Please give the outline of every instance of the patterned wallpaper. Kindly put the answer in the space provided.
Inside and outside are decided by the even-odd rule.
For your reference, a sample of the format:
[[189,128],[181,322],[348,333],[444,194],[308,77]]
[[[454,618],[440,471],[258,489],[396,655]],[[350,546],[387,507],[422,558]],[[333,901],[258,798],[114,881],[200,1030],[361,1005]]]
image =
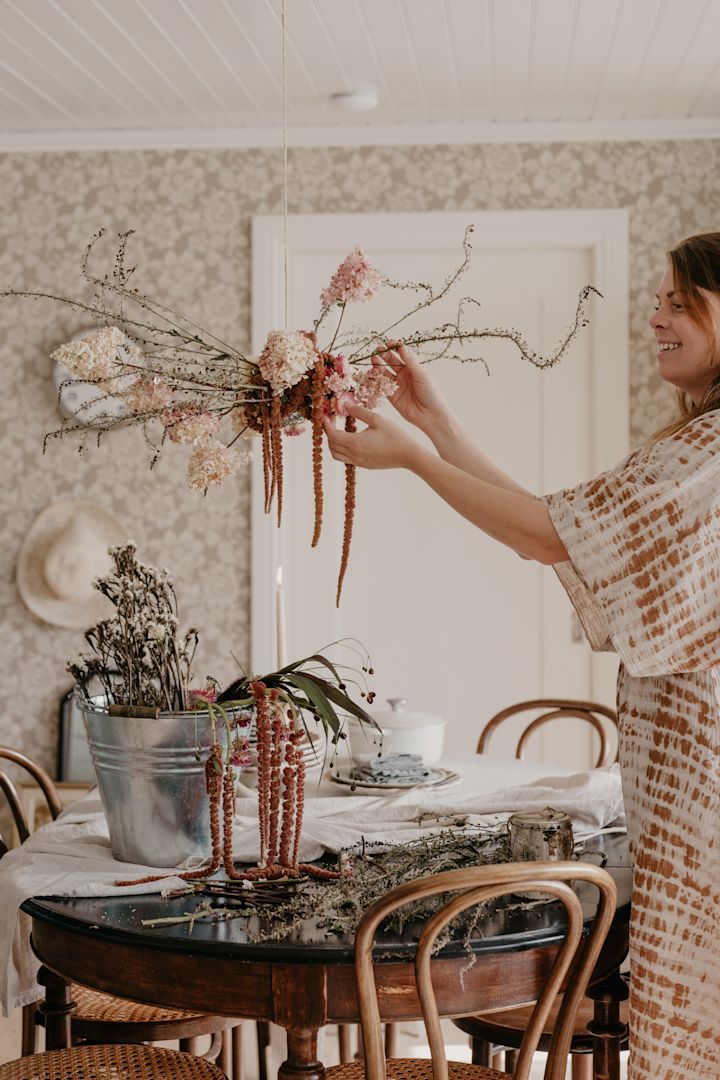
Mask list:
[[[65,658],[81,646],[81,634],[43,624],[25,609],[15,588],[15,565],[21,540],[37,513],[51,500],[85,497],[114,509],[147,560],[167,566],[175,580],[185,624],[195,622],[204,631],[196,670],[226,680],[249,655],[249,487],[247,474],[201,499],[185,490],[181,455],[169,454],[150,474],[147,450],[133,432],[118,432],[80,457],[69,441],[53,445],[43,459],[42,436],[58,424],[48,353],[85,323],[50,303],[0,299],[0,343],[4,393],[0,401],[0,456],[4,480],[0,496],[0,601],[3,613],[0,664],[4,689],[0,741],[25,750],[54,772],[57,735],[57,701],[69,684],[63,669]],[[113,232],[136,228],[132,251],[142,288],[246,347],[249,338],[250,216],[281,210],[280,157],[276,150],[241,151],[125,152],[9,155],[0,158],[1,221],[0,286],[76,292],[80,258],[90,234],[101,225]],[[666,249],[683,236],[718,227],[720,148],[719,142],[684,142],[300,149],[290,153],[290,211],[303,212],[457,210],[518,208],[629,207],[631,224],[631,393],[633,438],[639,441],[667,416],[668,392],[654,377],[655,364],[646,322]]]

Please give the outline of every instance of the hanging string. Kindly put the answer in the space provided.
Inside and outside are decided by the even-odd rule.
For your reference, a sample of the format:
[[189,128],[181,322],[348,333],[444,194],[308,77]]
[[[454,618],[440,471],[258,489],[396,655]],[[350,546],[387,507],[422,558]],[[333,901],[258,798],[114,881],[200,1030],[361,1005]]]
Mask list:
[[282,115],[283,155],[283,246],[284,268],[284,330],[288,332],[288,166],[287,143],[287,82],[286,59],[286,0],[282,0],[281,24],[282,28],[282,101],[283,111]]

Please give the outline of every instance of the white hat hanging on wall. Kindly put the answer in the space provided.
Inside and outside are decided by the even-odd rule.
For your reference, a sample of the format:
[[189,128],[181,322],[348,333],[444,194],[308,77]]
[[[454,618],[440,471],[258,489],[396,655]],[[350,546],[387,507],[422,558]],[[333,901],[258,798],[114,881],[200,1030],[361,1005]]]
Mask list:
[[20,549],[17,567],[17,583],[20,596],[30,611],[48,624],[75,629],[84,629],[112,613],[112,605],[92,584],[95,578],[110,571],[112,564],[107,552],[108,547],[128,542],[127,531],[114,514],[94,502],[82,500],[70,500],[51,504],[42,511],[32,525]]

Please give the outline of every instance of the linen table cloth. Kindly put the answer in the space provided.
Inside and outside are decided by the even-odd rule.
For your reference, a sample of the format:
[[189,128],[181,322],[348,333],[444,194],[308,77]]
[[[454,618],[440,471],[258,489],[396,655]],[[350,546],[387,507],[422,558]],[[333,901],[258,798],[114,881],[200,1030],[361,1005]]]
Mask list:
[[[355,845],[361,841],[398,843],[440,830],[419,828],[418,820],[421,814],[468,816],[468,824],[494,824],[520,809],[541,809],[549,805],[570,813],[577,837],[622,819],[623,809],[618,767],[577,774],[557,767],[479,757],[464,765],[463,783],[449,790],[413,789],[397,796],[312,795],[313,785],[308,785],[300,857],[304,862]],[[30,918],[18,908],[28,897],[41,895],[94,896],[157,892],[179,888],[184,883],[167,868],[157,869],[113,860],[106,823],[98,794],[92,792],[63,813],[58,820],[37,830],[22,847],[9,852],[0,862],[0,1004],[5,1016],[15,1007],[37,999],[40,993],[36,980],[38,964],[29,947]],[[258,856],[258,830],[255,793],[244,796],[240,785],[234,828],[235,857],[252,863]],[[118,888],[113,882],[147,876],[150,872],[167,875],[162,881]],[[324,781],[321,792],[333,787]]]

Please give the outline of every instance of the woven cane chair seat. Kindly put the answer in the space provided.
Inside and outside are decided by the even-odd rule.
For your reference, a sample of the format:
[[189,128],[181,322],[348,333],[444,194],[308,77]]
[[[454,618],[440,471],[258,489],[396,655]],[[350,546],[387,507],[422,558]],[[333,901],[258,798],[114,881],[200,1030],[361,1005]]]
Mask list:
[[204,1021],[209,1018],[206,1014],[138,1003],[73,983],[70,988],[70,995],[77,1007],[72,1016],[73,1021],[88,1021],[110,1023],[149,1023],[182,1022],[190,1020]]
[[[408,1059],[394,1058],[387,1062],[388,1080],[433,1080],[433,1066],[430,1060],[412,1058]],[[486,1067],[449,1061],[448,1066],[449,1080],[511,1080],[511,1074]],[[365,1075],[363,1062],[354,1062],[349,1064],[330,1067],[326,1071],[326,1080],[364,1080]],[[0,1080],[4,1079],[0,1073]]]
[[225,1073],[215,1066],[195,1056],[161,1048],[132,1045],[111,1045],[107,1046],[89,1046],[45,1052],[0,1065],[0,1080],[226,1080]]

